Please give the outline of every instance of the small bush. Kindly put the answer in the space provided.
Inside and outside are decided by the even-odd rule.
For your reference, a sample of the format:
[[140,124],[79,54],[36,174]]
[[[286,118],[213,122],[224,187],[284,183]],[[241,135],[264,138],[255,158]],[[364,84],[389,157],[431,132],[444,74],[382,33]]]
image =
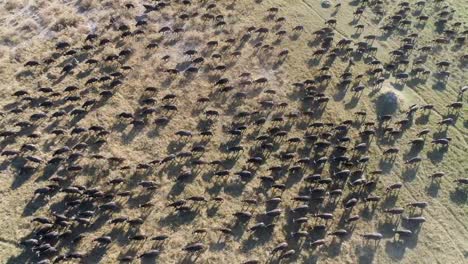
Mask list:
[[77,2],[77,5],[80,11],[88,11],[97,7],[97,4],[95,0],[82,0]]
[[22,8],[22,4],[18,3],[18,1],[16,0],[7,0],[3,5],[4,9],[8,11],[13,11],[13,10]]
[[77,16],[72,15],[68,15],[64,14],[64,15],[59,16],[55,22],[51,27],[51,30],[54,31],[58,32],[70,27],[76,27],[79,23],[81,20],[81,18]]
[[22,23],[20,27],[20,30],[30,32],[38,30],[39,27],[35,20],[34,20],[30,18],[29,19],[25,19]]
[[390,115],[396,113],[399,109],[400,108],[400,104],[398,96],[393,92],[387,92],[378,96],[378,98],[373,102],[375,103],[376,111],[379,116],[386,115]]

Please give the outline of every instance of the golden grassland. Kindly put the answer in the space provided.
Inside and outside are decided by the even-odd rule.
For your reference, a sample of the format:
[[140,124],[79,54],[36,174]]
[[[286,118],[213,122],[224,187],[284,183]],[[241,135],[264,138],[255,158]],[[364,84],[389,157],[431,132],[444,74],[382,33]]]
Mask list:
[[[447,115],[446,104],[457,100],[459,88],[466,84],[466,67],[459,62],[462,55],[467,54],[466,43],[459,49],[443,47],[435,51],[424,66],[437,73],[436,61],[445,60],[452,62],[450,80],[442,86],[433,74],[426,82],[409,82],[401,88],[392,77],[377,91],[368,86],[358,98],[350,91],[344,93],[336,87],[348,61],[337,58],[329,70],[333,78],[324,93],[331,98],[320,120],[337,123],[356,118],[355,111],[366,111],[368,121],[377,119],[375,102],[382,93],[394,92],[401,103],[394,120],[404,119],[406,110],[412,105],[433,104],[435,109],[427,118],[417,111],[411,126],[393,144],[401,149],[392,165],[382,162],[382,151],[392,145],[379,139],[371,141],[368,155],[371,159],[365,171],[370,171],[385,167],[385,173],[379,177],[375,193],[383,196],[386,185],[400,181],[405,184],[397,199],[384,199],[372,214],[362,202],[357,205],[353,213],[362,215],[350,238],[340,242],[326,236],[326,246],[315,249],[291,238],[291,232],[297,231],[289,211],[295,205],[290,201],[304,185],[301,180],[288,175],[280,179],[290,187],[282,194],[284,214],[276,221],[275,232],[257,237],[246,231],[267,209],[261,201],[255,211],[253,219],[245,226],[238,224],[232,214],[245,208],[241,199],[256,197],[263,202],[274,194],[261,188],[260,176],[269,174],[269,166],[283,164],[278,153],[289,150],[316,155],[306,151],[303,143],[293,146],[283,143],[256,171],[253,180],[242,182],[233,174],[224,182],[214,179],[210,167],[201,168],[194,180],[183,185],[175,184],[174,178],[182,171],[191,169],[184,162],[158,167],[145,174],[134,170],[135,164],[162,158],[177,151],[188,150],[205,139],[197,135],[187,141],[180,141],[173,133],[179,130],[195,130],[208,122],[202,113],[207,109],[216,109],[221,113],[211,127],[215,136],[210,139],[202,158],[209,161],[226,157],[221,148],[231,137],[224,132],[238,112],[260,110],[259,101],[266,100],[288,103],[287,107],[261,111],[271,117],[304,108],[298,90],[291,84],[314,78],[319,72],[320,65],[311,60],[311,55],[317,48],[313,32],[324,27],[324,21],[332,16],[335,8],[323,8],[316,0],[267,0],[256,2],[251,0],[217,1],[215,12],[223,15],[227,24],[222,30],[209,25],[174,18],[174,14],[194,11],[199,1],[184,10],[178,5],[145,15],[150,24],[145,27],[145,34],[120,41],[117,30],[106,29],[111,15],[134,28],[135,17],[143,12],[142,6],[127,10],[123,5],[126,1],[41,1],[23,1],[5,0],[0,9],[0,105],[7,107],[17,99],[10,95],[21,88],[32,92],[39,87],[49,86],[58,91],[72,84],[82,88],[81,97],[98,99],[98,87],[84,85],[89,77],[102,75],[117,67],[115,63],[104,67],[90,67],[80,64],[73,74],[62,78],[59,66],[44,70],[29,70],[22,65],[29,60],[41,60],[54,52],[56,42],[65,41],[81,46],[86,35],[96,29],[102,36],[114,40],[113,44],[98,48],[83,58],[101,58],[127,48],[134,50],[126,63],[134,68],[126,74],[124,82],[110,99],[78,120],[68,117],[62,120],[39,123],[36,131],[41,131],[41,138],[31,142],[41,147],[37,155],[49,160],[54,149],[88,139],[77,137],[56,137],[46,132],[56,127],[101,125],[111,130],[106,143],[98,152],[107,157],[122,157],[132,169],[123,171],[109,168],[105,162],[84,157],[77,162],[87,168],[74,177],[73,185],[104,186],[109,179],[122,176],[130,183],[120,188],[136,191],[135,198],[118,200],[125,205],[116,215],[145,218],[145,223],[136,229],[105,224],[106,216],[96,217],[94,224],[84,230],[85,237],[73,250],[90,254],[84,263],[113,263],[124,254],[140,254],[153,246],[150,240],[144,243],[129,242],[128,237],[139,232],[151,236],[163,233],[171,234],[156,263],[181,263],[186,256],[181,249],[196,238],[192,233],[195,228],[211,229],[202,240],[208,247],[197,259],[197,263],[241,263],[249,259],[271,260],[269,251],[280,242],[287,240],[296,253],[294,257],[281,263],[466,263],[468,256],[468,228],[467,189],[457,188],[454,179],[466,177],[468,170],[466,105],[458,112],[455,125],[441,132],[438,122]],[[50,215],[51,210],[63,211],[64,194],[60,193],[45,201],[33,201],[34,190],[48,184],[49,171],[41,166],[25,178],[2,156],[0,176],[0,263],[30,263],[32,253],[19,244],[37,226],[30,222],[33,216]],[[205,67],[227,64],[228,70],[220,74],[202,70],[194,77],[180,76],[173,78],[160,69],[182,67],[187,57],[182,53],[189,49],[202,50],[208,40],[240,39],[248,26],[272,28],[276,23],[266,19],[267,9],[274,6],[279,8],[278,16],[287,18],[280,28],[289,32],[281,41],[271,32],[262,41],[275,47],[270,53],[254,49],[252,40],[238,47],[242,55],[218,61],[206,56]],[[154,117],[141,129],[120,123],[116,115],[122,112],[133,112],[141,108],[140,101],[146,94],[143,89],[149,86],[158,87],[156,106],[164,95],[174,92],[178,109],[167,126],[161,127],[154,124]],[[430,205],[424,213],[427,220],[416,235],[404,243],[395,242],[390,233],[393,226],[382,212],[384,208],[404,205],[419,200],[427,201]],[[374,14],[367,9],[359,23],[365,25],[364,34],[355,38],[352,24],[354,7],[346,1],[338,11],[335,41],[345,37],[358,41],[366,34],[380,35],[382,22],[377,22]],[[419,155],[424,159],[417,169],[409,169],[403,162],[412,156],[410,142],[423,127],[432,129],[428,141],[435,135],[448,134],[453,139],[447,151],[440,151],[427,142]],[[248,97],[240,102],[233,97],[234,92],[218,95],[212,81],[222,76],[230,78],[235,87],[242,72],[250,72],[253,78],[266,77],[267,85],[243,88]],[[201,206],[195,214],[181,217],[165,206],[171,201],[193,195],[202,195],[208,198],[220,196],[226,200],[219,207]],[[430,43],[435,37],[434,15],[437,6],[429,0],[424,10],[431,18],[424,29],[418,29],[418,43]],[[376,57],[383,62],[390,61],[389,51],[399,48],[402,36],[391,36],[386,39],[377,39],[373,45],[379,48]],[[29,108],[17,116],[6,114],[1,120],[1,130],[14,129],[13,124],[25,119],[40,109]],[[256,144],[253,139],[275,124],[269,121],[259,130],[249,126],[240,144],[250,147]],[[364,244],[359,234],[375,231],[382,232],[386,236],[376,249]],[[461,0],[446,1],[455,11],[455,20],[466,23],[468,16]],[[140,179],[155,180],[162,186],[150,194],[142,192],[135,184]],[[157,31],[164,26],[174,27],[179,24],[187,29],[180,38],[163,35]],[[115,241],[105,249],[96,247],[92,239],[109,233]],[[32,140],[23,137],[1,145],[1,149],[17,149]],[[236,235],[225,240],[211,228],[231,226]],[[345,212],[340,203],[334,211],[335,218],[329,230],[337,229]],[[244,170],[248,156],[247,150],[232,165],[231,171]],[[298,124],[292,124],[287,137],[301,136],[305,133]],[[352,72],[364,73],[371,67],[357,60]],[[136,206],[143,201],[153,201],[156,205],[149,211],[143,211]],[[431,182],[428,176],[437,171],[447,173],[438,183]],[[211,100],[207,106],[199,106],[194,101],[201,96],[208,96]],[[395,1],[384,1],[388,14],[398,8]],[[360,127],[351,127],[349,134],[358,143]],[[284,48],[290,51],[284,62],[276,55]],[[291,29],[302,24],[305,30],[294,37]],[[144,49],[151,40],[160,44],[156,50]],[[71,109],[78,104],[68,103],[56,107],[62,109]],[[316,221],[312,218],[303,229],[310,230]],[[71,251],[69,245],[64,245],[60,253]],[[312,173],[313,169],[305,168],[303,175]],[[166,63],[161,58],[166,55],[172,56]],[[264,93],[268,89],[276,90],[275,94]],[[347,187],[343,198],[350,194]],[[331,210],[325,206],[318,211]],[[165,114],[160,110],[155,117]]]

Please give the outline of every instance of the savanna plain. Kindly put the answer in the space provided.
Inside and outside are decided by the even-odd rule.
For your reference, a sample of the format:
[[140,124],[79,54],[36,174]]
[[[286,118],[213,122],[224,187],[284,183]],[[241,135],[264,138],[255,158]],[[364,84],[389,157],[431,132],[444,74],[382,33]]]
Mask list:
[[468,196],[467,127],[468,3],[464,0],[365,0],[343,1],[294,0],[146,0],[2,0],[0,10],[0,263],[365,263],[468,263]]

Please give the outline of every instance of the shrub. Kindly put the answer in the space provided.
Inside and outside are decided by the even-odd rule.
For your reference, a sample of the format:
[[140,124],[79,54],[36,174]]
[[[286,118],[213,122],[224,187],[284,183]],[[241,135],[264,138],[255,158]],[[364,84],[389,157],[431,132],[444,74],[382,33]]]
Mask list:
[[55,22],[51,27],[51,30],[58,32],[70,27],[76,27],[81,20],[81,18],[75,15],[74,15],[63,14],[59,16]]
[[375,103],[376,111],[379,116],[393,114],[399,110],[399,104],[400,104],[398,96],[393,92],[389,91],[378,96],[378,97],[375,101]]

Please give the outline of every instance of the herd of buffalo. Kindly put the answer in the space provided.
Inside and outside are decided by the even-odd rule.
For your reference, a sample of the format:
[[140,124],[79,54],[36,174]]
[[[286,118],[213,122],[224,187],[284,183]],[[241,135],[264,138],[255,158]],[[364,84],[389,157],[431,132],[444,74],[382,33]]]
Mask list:
[[[0,136],[2,169],[13,179],[13,189],[34,178],[36,187],[24,214],[31,222],[31,232],[19,242],[25,253],[10,263],[97,263],[102,262],[108,248],[120,244],[120,255],[110,257],[114,262],[155,261],[169,251],[176,252],[172,261],[209,263],[202,254],[217,254],[236,240],[242,247],[226,249],[245,255],[244,264],[295,261],[304,249],[313,252],[358,236],[367,247],[376,247],[382,239],[394,239],[398,244],[417,236],[426,218],[422,212],[431,208],[427,199],[398,204],[398,195],[406,190],[407,178],[390,174],[394,163],[403,156],[402,170],[417,171],[420,163],[425,161],[424,149],[443,155],[454,142],[448,133],[455,124],[464,106],[463,95],[468,86],[460,87],[458,94],[447,101],[445,110],[430,104],[420,104],[380,115],[364,110],[354,111],[349,119],[340,119],[330,107],[335,91],[352,94],[353,100],[359,101],[363,93],[377,93],[391,80],[397,88],[412,82],[423,84],[429,79],[436,79],[439,86],[447,84],[455,67],[466,67],[468,55],[458,56],[459,61],[437,60],[442,53],[464,50],[468,31],[456,18],[454,10],[442,0],[400,1],[358,0],[348,3],[354,11],[351,24],[357,31],[349,39],[336,30],[338,24],[351,22],[340,20],[341,4],[328,7],[334,10],[331,18],[324,18],[322,28],[315,31],[304,25],[290,25],[287,17],[280,16],[283,7],[271,7],[264,11],[261,24],[249,25],[238,19],[240,1],[178,0],[154,0],[144,4],[134,1],[114,11],[109,22],[73,41],[60,39],[53,43],[54,47],[23,63],[21,77],[26,85],[12,94],[14,102],[3,107]],[[281,82],[274,76],[293,58],[290,43],[310,40],[309,60],[302,66],[309,78]],[[159,142],[150,159],[110,151],[116,144],[138,152],[137,140]],[[437,183],[448,176],[462,192],[467,189],[468,178],[434,170],[425,181]],[[354,228],[376,213],[392,226],[390,233],[374,230],[370,226]],[[434,38],[431,43],[419,43],[418,31],[429,25],[435,25]],[[400,47],[387,53],[378,48],[381,38],[397,39]],[[369,26],[362,22],[364,16],[373,17],[380,35],[364,34]],[[184,245],[173,249],[171,241],[175,236],[184,237]],[[266,254],[249,253],[271,240],[274,247],[262,247]],[[126,100],[136,106],[125,112],[117,103]],[[429,121],[430,117],[438,122],[430,127],[422,125],[414,119]],[[251,1],[247,4],[254,9],[265,5],[261,0]],[[146,71],[151,73],[150,80],[135,82]],[[206,219],[206,226],[194,225],[200,217]],[[382,184],[382,177],[392,177],[392,184]],[[153,63],[142,66],[137,62],[152,59]],[[417,131],[408,141],[402,136]],[[431,63],[437,66],[435,72],[428,68]]]

